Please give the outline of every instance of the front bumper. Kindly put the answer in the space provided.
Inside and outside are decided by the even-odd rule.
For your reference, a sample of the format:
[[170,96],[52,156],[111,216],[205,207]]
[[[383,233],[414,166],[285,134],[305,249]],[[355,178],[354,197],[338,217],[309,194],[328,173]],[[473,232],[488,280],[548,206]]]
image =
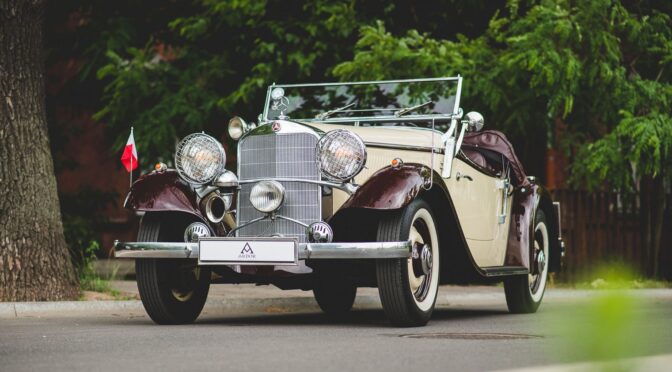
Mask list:
[[[398,242],[349,242],[327,243],[298,243],[298,256],[299,260],[313,259],[318,260],[341,259],[382,259],[405,258],[411,257],[411,241],[400,241]],[[199,243],[167,242],[124,242],[114,241],[115,258],[166,258],[199,259]]]

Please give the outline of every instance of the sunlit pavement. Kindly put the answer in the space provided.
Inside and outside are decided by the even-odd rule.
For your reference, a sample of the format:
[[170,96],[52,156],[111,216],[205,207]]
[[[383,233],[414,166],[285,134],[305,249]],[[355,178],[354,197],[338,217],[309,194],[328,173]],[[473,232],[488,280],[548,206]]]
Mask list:
[[[542,306],[537,314],[516,315],[508,314],[501,287],[443,287],[440,293],[439,306],[428,326],[420,328],[391,328],[375,300],[375,290],[361,290],[356,309],[346,319],[334,320],[322,315],[311,302],[311,292],[284,292],[264,287],[216,286],[208,306],[196,324],[185,326],[155,326],[140,309],[112,309],[83,312],[44,311],[12,318],[0,318],[0,370],[205,370],[290,371],[305,370],[336,371],[356,370],[389,371],[417,369],[426,371],[510,369],[547,366],[548,370],[593,370],[600,367],[584,363],[595,354],[585,353],[586,344],[606,344],[615,337],[627,336],[621,343],[626,347],[618,350],[617,357],[626,358],[657,356],[652,358],[629,360],[642,371],[670,359],[662,355],[672,353],[672,290],[640,290],[632,292],[626,317],[615,318],[636,333],[602,333],[590,311],[599,307],[593,298],[607,296],[609,292],[597,291],[549,290]],[[244,306],[244,294],[256,301],[265,296],[276,297],[249,311],[242,307],[217,306],[228,298]],[[614,318],[613,314],[604,314],[604,319]]]

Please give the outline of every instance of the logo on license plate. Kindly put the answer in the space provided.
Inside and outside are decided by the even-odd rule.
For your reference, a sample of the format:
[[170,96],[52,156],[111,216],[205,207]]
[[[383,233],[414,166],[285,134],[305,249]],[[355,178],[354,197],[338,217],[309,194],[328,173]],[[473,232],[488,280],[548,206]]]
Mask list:
[[243,260],[246,259],[254,259],[257,257],[256,256],[252,248],[249,244],[250,243],[246,242],[238,257],[238,258]]

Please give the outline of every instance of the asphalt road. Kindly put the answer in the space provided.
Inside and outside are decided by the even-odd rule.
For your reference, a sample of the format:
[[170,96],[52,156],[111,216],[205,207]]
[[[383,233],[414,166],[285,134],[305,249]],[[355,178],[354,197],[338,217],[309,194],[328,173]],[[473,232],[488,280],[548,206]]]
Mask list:
[[459,302],[440,306],[427,327],[399,329],[388,326],[381,309],[369,307],[353,311],[347,319],[335,321],[314,310],[269,307],[264,313],[240,314],[210,313],[202,315],[196,324],[184,326],[156,326],[142,313],[108,313],[71,316],[66,315],[0,319],[0,371],[46,370],[111,371],[159,370],[332,371],[366,370],[375,371],[471,371],[506,369],[567,363],[589,359],[601,353],[605,345],[621,357],[672,354],[672,290],[652,295],[640,291],[633,300],[613,299],[596,302],[585,296],[565,296],[555,299],[551,294],[538,313],[529,315],[511,315],[499,298],[462,296]]

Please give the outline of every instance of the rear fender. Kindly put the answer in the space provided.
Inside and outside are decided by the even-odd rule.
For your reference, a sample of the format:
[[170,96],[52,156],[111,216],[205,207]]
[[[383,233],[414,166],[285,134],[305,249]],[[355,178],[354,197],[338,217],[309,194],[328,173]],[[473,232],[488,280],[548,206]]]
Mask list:
[[522,266],[530,268],[530,264],[534,259],[534,254],[531,243],[534,239],[534,223],[537,211],[542,210],[545,216],[549,233],[550,254],[549,261],[549,271],[556,271],[560,270],[561,254],[558,226],[558,217],[554,207],[551,195],[542,185],[532,184],[527,192],[520,189],[515,192],[512,203],[510,228],[505,262],[505,266]]
[[143,176],[134,182],[126,198],[124,205],[125,208],[136,211],[149,212],[180,212],[192,215],[208,225],[210,225],[201,212],[198,206],[198,197],[196,193],[188,183],[181,179],[176,171],[172,170],[168,170],[164,172],[153,172]]

